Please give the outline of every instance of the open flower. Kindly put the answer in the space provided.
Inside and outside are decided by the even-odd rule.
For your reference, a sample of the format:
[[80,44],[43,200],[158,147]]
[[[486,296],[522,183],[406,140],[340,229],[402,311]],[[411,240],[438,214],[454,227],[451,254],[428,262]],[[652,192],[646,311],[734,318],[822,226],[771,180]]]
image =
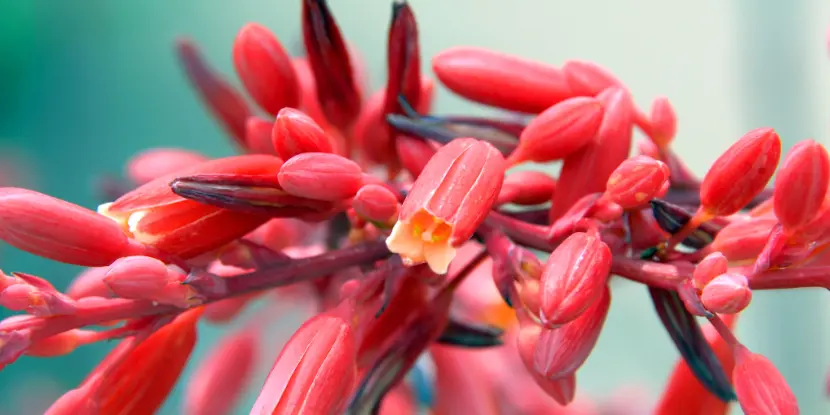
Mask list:
[[440,149],[431,159],[418,178],[402,206],[399,218],[387,240],[387,246],[391,251],[399,254],[407,265],[427,263],[434,272],[444,274],[455,255],[456,248],[469,239],[484,219],[497,199],[503,180],[505,165],[502,155],[490,144],[470,138],[457,139]]

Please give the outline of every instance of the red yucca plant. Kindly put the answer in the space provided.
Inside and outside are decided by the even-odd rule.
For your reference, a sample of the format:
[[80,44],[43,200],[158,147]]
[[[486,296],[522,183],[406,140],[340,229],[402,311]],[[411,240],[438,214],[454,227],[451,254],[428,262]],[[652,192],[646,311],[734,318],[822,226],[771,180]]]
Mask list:
[[[197,340],[200,321],[222,324],[233,321],[252,301],[284,302],[301,296],[316,303],[319,312],[299,328],[273,363],[256,361],[262,329],[273,317],[269,308],[221,341],[186,386],[184,414],[223,414],[232,410],[259,365],[271,367],[251,414],[417,414],[427,406],[435,414],[644,414],[650,410],[619,400],[592,403],[576,396],[578,374],[598,340],[614,295],[613,278],[642,283],[680,357],[653,414],[723,415],[734,400],[749,414],[799,414],[794,395],[771,361],[750,351],[731,334],[739,314],[749,305],[754,290],[830,287],[830,159],[825,148],[813,140],[802,141],[783,157],[773,189],[766,189],[781,160],[781,141],[773,128],[750,130],[717,159],[702,180],[689,171],[670,145],[677,131],[675,113],[666,97],[656,98],[650,112],[638,109],[627,86],[598,64],[574,60],[555,66],[480,48],[454,47],[431,58],[437,81],[463,98],[524,115],[499,118],[429,115],[434,81],[422,73],[415,14],[405,1],[394,2],[388,36],[388,82],[382,90],[366,95],[361,64],[323,0],[302,0],[303,57],[291,57],[267,28],[251,23],[240,30],[231,53],[238,76],[257,110],[204,62],[195,43],[180,39],[176,50],[190,82],[243,154],[214,160],[183,149],[152,149],[127,162],[129,188],[95,211],[27,189],[0,187],[0,240],[51,260],[90,267],[63,293],[46,279],[25,273],[0,274],[0,305],[22,313],[0,322],[0,368],[23,355],[55,356],[96,341],[119,339],[120,343],[77,388],[68,392],[48,409],[49,414],[154,414],[175,385]],[[557,179],[541,171],[507,172],[515,164],[560,161],[564,164]],[[425,376],[436,399],[424,402],[407,376],[410,371]],[[643,133],[638,155],[631,156],[634,129]],[[422,370],[420,357],[432,358],[435,372]]]

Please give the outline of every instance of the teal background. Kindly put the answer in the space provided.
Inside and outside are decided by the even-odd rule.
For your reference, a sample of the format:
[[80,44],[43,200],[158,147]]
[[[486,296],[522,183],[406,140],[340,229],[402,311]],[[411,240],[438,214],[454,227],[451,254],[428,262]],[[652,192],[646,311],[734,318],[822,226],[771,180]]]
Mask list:
[[[0,171],[11,175],[14,185],[30,187],[92,208],[99,203],[92,190],[92,180],[100,174],[119,174],[126,159],[141,149],[157,146],[187,147],[215,157],[231,154],[231,146],[188,87],[175,61],[171,45],[176,36],[189,35],[202,45],[210,62],[234,80],[229,53],[235,33],[245,22],[254,21],[270,27],[290,50],[298,51],[299,1],[277,0],[202,1],[10,0],[0,2]],[[749,0],[734,1],[662,2],[655,0],[518,1],[488,0],[411,0],[420,25],[423,56],[429,56],[455,44],[484,46],[558,64],[569,58],[591,59],[609,68],[628,84],[643,107],[658,95],[668,95],[680,115],[680,132],[675,147],[701,175],[717,155],[744,132],[759,125],[776,127],[788,146],[805,137],[826,142],[830,128],[830,70],[824,41],[826,24],[830,21],[830,4],[817,0],[760,3]],[[830,408],[824,396],[824,374],[830,364],[828,308],[825,292],[805,290],[779,293],[758,293],[740,325],[739,335],[749,347],[770,357],[789,380],[806,414],[827,413]],[[677,355],[654,316],[642,287],[621,283],[601,343],[580,374],[580,390],[596,397],[607,396],[620,386],[642,386],[655,397]],[[0,372],[0,414],[37,414],[65,390],[75,386],[105,352],[109,345],[87,346],[64,358],[24,359]],[[329,0],[345,33],[361,50],[370,70],[373,89],[384,83],[385,43],[390,6],[388,0]],[[0,244],[0,267],[5,271],[24,271],[48,278],[61,288],[78,272],[77,268],[51,263]],[[440,90],[435,112],[491,113]],[[294,313],[277,322],[263,359],[274,359],[280,339],[289,334],[302,316]],[[205,327],[195,362],[223,329]],[[179,414],[179,393],[170,398],[162,413]]]

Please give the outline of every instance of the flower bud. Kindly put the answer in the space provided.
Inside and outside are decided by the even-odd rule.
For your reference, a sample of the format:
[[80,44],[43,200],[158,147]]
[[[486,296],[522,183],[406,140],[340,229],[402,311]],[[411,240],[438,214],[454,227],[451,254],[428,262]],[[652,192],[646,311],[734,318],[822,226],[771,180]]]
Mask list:
[[753,259],[761,253],[765,246],[772,229],[779,222],[773,217],[767,217],[763,216],[744,221],[736,221],[725,227],[717,234],[711,245],[712,249],[720,252],[731,261],[740,261],[749,259]]
[[0,305],[14,311],[25,311],[36,316],[44,317],[60,315],[70,315],[76,313],[76,304],[74,300],[50,287],[52,289],[46,289],[27,283],[20,283],[9,286],[0,293]]
[[47,409],[44,415],[87,415],[100,414],[101,409],[96,399],[97,388],[103,382],[103,375],[93,375],[77,388],[67,391]]
[[334,151],[332,139],[313,119],[302,112],[291,108],[283,108],[277,115],[271,134],[271,141],[276,154],[287,161],[298,154],[307,153],[330,153]]
[[66,294],[73,299],[77,299],[85,297],[111,297],[112,294],[108,287],[104,284],[103,279],[109,267],[90,267],[78,274],[72,281],[66,290]]
[[361,188],[355,196],[352,202],[352,207],[358,215],[380,227],[392,227],[397,219],[400,207],[397,196],[384,186],[378,185],[366,185]]
[[800,412],[796,398],[785,379],[769,359],[759,354],[753,353],[743,346],[737,345],[735,351],[735,367],[733,373],[733,380],[736,393],[742,410],[748,415],[774,414],[785,415],[798,415]]
[[302,4],[302,24],[303,40],[309,65],[314,78],[317,91],[317,98],[325,116],[331,124],[342,130],[346,130],[354,121],[361,107],[362,99],[359,88],[359,80],[352,62],[353,58],[334,18],[325,1],[304,0]]
[[701,300],[706,308],[710,311],[715,313],[730,314],[738,313],[748,306],[752,297],[752,293],[747,279],[744,275],[735,273],[725,273],[711,280],[703,289],[701,295]]
[[620,81],[606,69],[592,62],[576,60],[565,61],[562,67],[562,71],[566,77],[568,85],[574,95],[589,96],[594,96],[611,87],[622,87],[622,82]]
[[271,142],[271,134],[273,123],[265,119],[254,116],[248,118],[246,122],[246,133],[245,140],[246,148],[250,153],[259,154],[275,154]]
[[132,256],[119,259],[111,265],[103,281],[117,297],[132,299],[143,299],[152,300],[164,304],[169,304],[184,308],[198,303],[195,292],[192,287],[181,283],[184,279],[184,275],[169,270],[165,264],[157,259],[140,256]]
[[61,356],[66,355],[72,352],[78,347],[82,345],[96,340],[100,337],[98,332],[90,330],[73,329],[44,338],[32,343],[25,353],[30,356],[45,357]]
[[398,136],[395,140],[396,152],[399,160],[402,166],[413,178],[417,178],[421,173],[429,161],[436,151],[435,147],[426,140],[404,136]]
[[30,334],[30,330],[14,330],[10,331],[0,331],[0,369],[5,365],[13,363],[19,357],[26,352],[31,343]]
[[697,289],[702,289],[717,276],[727,273],[728,267],[728,258],[722,253],[717,251],[706,255],[695,267],[693,274],[693,280],[694,284]]
[[676,133],[677,125],[676,115],[674,109],[669,101],[667,97],[656,97],[652,104],[650,119],[652,128],[651,137],[655,144],[661,148],[666,149],[674,138]]
[[192,167],[208,160],[208,158],[198,153],[187,150],[171,148],[154,148],[140,152],[133,157],[127,162],[126,173],[127,177],[138,185],[142,185],[159,177],[167,175],[176,171]]
[[326,153],[304,153],[293,157],[284,163],[279,172],[278,177],[280,186],[290,194],[311,199],[325,201],[337,201],[349,198],[355,195],[362,185],[363,181],[361,168],[353,161],[338,155]]
[[235,406],[245,388],[249,382],[256,363],[259,345],[258,332],[252,328],[246,328],[226,336],[212,349],[190,377],[190,382],[186,385],[183,412],[187,415],[214,415],[229,414]]
[[554,379],[549,379],[543,376],[536,369],[534,361],[534,353],[537,344],[544,329],[540,326],[536,324],[526,315],[524,310],[520,309],[516,311],[519,319],[520,328],[516,337],[516,346],[520,358],[525,367],[539,387],[540,387],[559,404],[564,406],[572,402],[575,396],[576,388],[576,378],[574,373],[568,374],[560,378]]
[[606,192],[613,201],[628,210],[642,205],[655,197],[668,183],[669,175],[669,167],[664,163],[646,156],[637,156],[623,162],[610,176],[606,185]]
[[825,198],[830,180],[830,158],[825,148],[820,144],[812,140],[805,140],[795,145],[789,152],[782,163],[775,180],[773,199],[774,212],[780,223],[788,230],[794,230],[807,223],[816,216]]
[[[355,124],[352,134],[360,151],[369,161],[380,164],[397,163],[399,158],[400,148],[399,140],[415,141],[426,145],[428,155],[434,154],[434,149],[423,140],[409,137],[398,133],[389,127],[386,117],[386,89],[384,88],[371,95],[363,108]],[[420,93],[416,99],[409,102],[418,113],[428,113],[432,105],[434,93],[434,82],[429,78],[425,76],[420,80]],[[399,113],[403,109],[392,108]],[[423,161],[424,166],[429,158]],[[415,153],[415,158],[420,153]]]
[[500,192],[497,204],[513,203],[519,205],[533,205],[545,203],[552,199],[556,186],[556,180],[548,174],[538,171],[526,170],[511,173],[506,176]]
[[0,239],[20,249],[55,261],[84,266],[107,266],[116,259],[139,249],[129,241],[118,225],[110,220],[80,206],[33,191],[19,188],[0,188]]
[[455,255],[456,248],[468,240],[483,221],[495,202],[503,182],[505,163],[500,153],[490,144],[470,138],[454,140],[440,149],[431,159],[415,182],[401,209],[399,218],[386,242],[391,251],[400,255],[408,266],[426,262],[435,273],[444,274]]
[[297,75],[299,84],[301,88],[301,103],[298,108],[313,119],[319,125],[325,130],[332,127],[324,114],[317,96],[317,91],[316,82],[307,58],[302,57],[292,58],[292,64]]
[[556,329],[543,329],[534,350],[534,368],[547,379],[559,379],[575,372],[584,364],[597,342],[608,312],[611,298],[609,289],[605,287],[599,300],[595,301],[586,311],[574,320]]
[[554,328],[575,320],[602,295],[610,270],[612,256],[609,248],[598,236],[580,232],[572,234],[553,251],[547,261],[541,277],[541,320],[548,328]]
[[545,162],[561,159],[581,148],[594,139],[602,121],[604,110],[602,104],[594,97],[573,97],[560,102],[552,106],[533,119],[521,133],[519,143],[508,159],[509,164],[516,164],[524,161]]
[[566,157],[560,174],[549,217],[551,223],[563,216],[575,203],[588,194],[604,191],[609,177],[618,166],[628,158],[630,152],[634,109],[630,94],[623,88],[610,88],[596,97],[603,103],[605,110],[603,120],[594,140],[577,152]]
[[295,107],[299,105],[300,97],[299,83],[289,56],[279,41],[267,28],[255,23],[248,23],[239,31],[233,45],[233,60],[236,71],[248,92],[258,105],[270,115],[275,116],[283,107]]
[[481,48],[471,47],[454,47],[441,52],[432,58],[432,68],[437,77],[445,86],[458,95],[477,102],[513,111],[529,113],[538,113],[559,102],[573,96],[562,72],[553,66]]
[[343,319],[327,315],[314,316],[300,327],[286,344],[277,358],[253,407],[251,413],[277,413],[316,414],[341,413],[352,393],[356,377],[356,368],[355,359],[356,343],[351,327]]
[[244,98],[205,61],[195,43],[188,39],[179,39],[177,46],[178,57],[192,85],[197,91],[211,112],[218,120],[226,131],[234,138],[239,145],[245,146],[246,124],[248,118],[253,115]]
[[[100,404],[100,414],[154,413],[165,401],[178,380],[195,346],[197,334],[197,324],[203,310],[199,308],[186,311],[138,344],[134,349],[127,351],[128,355],[112,369],[109,365],[109,359],[105,358],[93,372],[92,376],[105,373],[107,378],[96,391],[97,400]],[[110,352],[110,357],[124,352],[123,348],[131,346],[129,342],[123,342]]]
[[764,189],[774,173],[780,157],[781,147],[781,141],[777,133],[771,128],[758,128],[747,133],[722,154],[714,163],[707,173],[702,182],[700,189],[701,208],[713,216],[726,216],[736,213],[745,206]]

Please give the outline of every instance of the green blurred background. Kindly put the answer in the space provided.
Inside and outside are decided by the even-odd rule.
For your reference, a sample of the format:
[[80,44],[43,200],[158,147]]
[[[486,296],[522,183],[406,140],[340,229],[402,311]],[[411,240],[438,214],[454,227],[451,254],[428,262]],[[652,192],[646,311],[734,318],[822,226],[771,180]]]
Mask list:
[[[209,61],[233,79],[230,52],[235,32],[246,22],[258,22],[271,28],[292,52],[299,52],[299,0],[177,0],[114,1],[102,0],[6,0],[0,2],[0,173],[10,175],[14,185],[30,187],[92,208],[100,202],[93,193],[92,180],[102,173],[119,174],[125,160],[137,151],[158,145],[192,148],[212,156],[231,155],[231,147],[190,90],[173,56],[171,43],[179,35],[189,35],[204,47]],[[480,45],[556,64],[570,58],[591,59],[611,69],[630,86],[639,104],[645,106],[657,95],[668,95],[680,115],[679,134],[675,147],[700,174],[730,143],[752,127],[771,126],[778,129],[788,147],[800,139],[813,137],[826,143],[830,129],[830,71],[824,40],[826,23],[830,22],[830,2],[815,0],[795,2],[720,1],[596,0],[574,1],[504,0],[410,0],[418,17],[424,57],[454,45]],[[748,346],[775,361],[794,389],[806,415],[830,412],[824,393],[824,374],[830,364],[830,327],[826,294],[815,289],[780,293],[758,293],[740,325],[739,334]],[[621,386],[643,386],[655,397],[677,355],[655,317],[643,289],[631,284],[620,284],[608,322],[597,350],[580,373],[580,390],[595,396],[606,396]],[[66,389],[74,387],[107,350],[107,344],[86,347],[65,358],[24,359],[0,372],[0,414],[38,414]],[[329,0],[344,33],[361,50],[371,72],[373,89],[384,83],[385,43],[391,0]],[[47,277],[62,289],[78,271],[0,245],[0,267],[6,271],[23,271]],[[441,89],[435,112],[490,113],[485,109],[466,102]],[[269,359],[276,355],[278,338],[289,334],[300,316],[290,317],[279,325]],[[205,328],[196,359],[222,331],[216,328]],[[180,414],[180,395],[171,398],[161,413]]]

